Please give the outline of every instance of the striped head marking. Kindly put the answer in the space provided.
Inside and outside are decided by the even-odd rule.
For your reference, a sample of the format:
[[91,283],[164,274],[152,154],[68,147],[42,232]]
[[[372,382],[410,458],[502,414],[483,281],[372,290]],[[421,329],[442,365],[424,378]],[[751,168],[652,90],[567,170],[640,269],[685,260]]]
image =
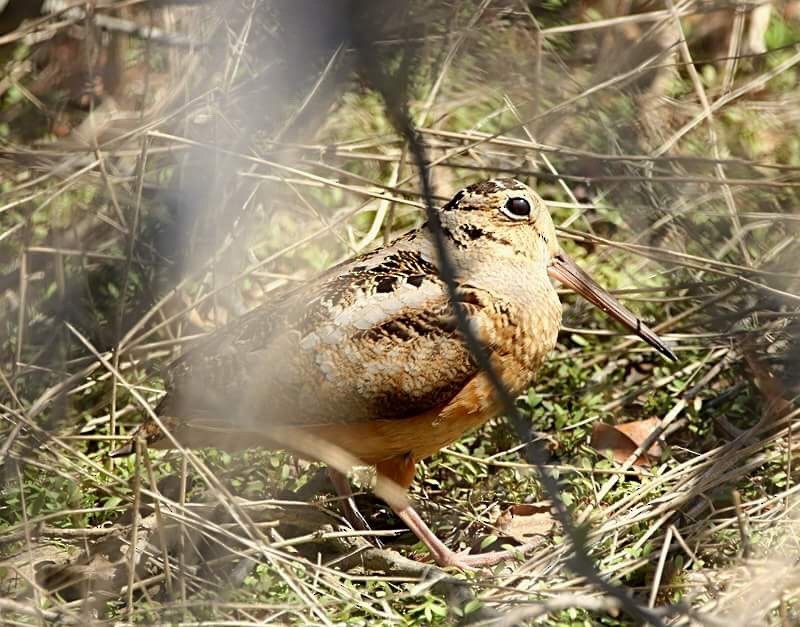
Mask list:
[[460,190],[441,210],[440,215],[445,233],[457,249],[465,251],[472,249],[488,252],[491,248],[499,255],[514,254],[546,263],[559,251],[553,224],[543,200],[529,187],[516,179],[502,178],[479,182]]
[[[513,179],[493,179],[469,186],[458,192],[442,209],[440,213],[443,230],[453,247],[453,258],[464,267],[474,266],[500,260],[524,260],[528,266],[541,267],[548,275],[584,297],[652,346],[668,359],[676,360],[674,353],[650,328],[595,281],[561,250],[556,240],[553,222],[541,197],[525,184]],[[511,264],[498,263],[501,269]]]

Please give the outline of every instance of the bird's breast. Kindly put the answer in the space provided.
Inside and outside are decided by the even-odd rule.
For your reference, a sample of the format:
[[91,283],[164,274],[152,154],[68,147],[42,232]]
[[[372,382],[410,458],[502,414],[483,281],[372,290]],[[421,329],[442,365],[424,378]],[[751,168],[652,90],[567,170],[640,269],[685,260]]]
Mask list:
[[512,394],[520,394],[531,384],[545,359],[555,346],[561,322],[562,308],[555,290],[548,280],[537,285],[530,285],[524,298],[498,299],[492,307],[490,337],[493,359],[504,382]]

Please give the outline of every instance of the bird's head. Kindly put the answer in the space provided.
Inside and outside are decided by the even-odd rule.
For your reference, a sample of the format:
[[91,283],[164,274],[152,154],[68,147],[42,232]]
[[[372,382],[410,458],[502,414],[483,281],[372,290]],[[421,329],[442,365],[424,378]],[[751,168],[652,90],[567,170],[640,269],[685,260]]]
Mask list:
[[654,332],[575,264],[573,260],[563,252],[557,240],[555,227],[543,199],[532,189],[516,179],[502,178],[477,183],[460,190],[439,212],[443,232],[457,256],[459,251],[483,258],[492,258],[501,264],[503,259],[519,258],[547,270],[547,274],[585,298],[639,336],[669,359],[676,359],[675,355]]
[[543,200],[531,188],[517,180],[504,178],[485,181],[471,185],[461,190],[441,209],[440,216],[445,233],[456,249],[488,252],[490,256],[510,256],[523,257],[527,260],[546,264],[558,251],[554,225]]

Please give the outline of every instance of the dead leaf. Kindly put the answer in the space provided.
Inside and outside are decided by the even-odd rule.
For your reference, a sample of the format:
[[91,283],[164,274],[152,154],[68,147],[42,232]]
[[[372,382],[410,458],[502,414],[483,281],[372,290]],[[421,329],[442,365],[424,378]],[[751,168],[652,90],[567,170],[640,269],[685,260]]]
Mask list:
[[529,544],[538,537],[542,539],[549,534],[555,522],[548,505],[515,504],[509,507],[499,515],[494,526],[505,535],[512,538],[522,544]]
[[765,414],[774,418],[781,418],[793,410],[793,404],[787,400],[787,394],[781,382],[760,358],[752,347],[744,346],[743,353],[746,362],[754,376],[755,382],[757,387],[766,400]]
[[[611,452],[613,459],[619,463],[623,463],[653,432],[660,425],[660,421],[657,417],[641,420],[618,425],[611,425],[601,422],[596,422],[593,427],[591,439],[591,446],[601,452]],[[634,461],[633,465],[650,466],[662,455],[661,445],[656,441]]]

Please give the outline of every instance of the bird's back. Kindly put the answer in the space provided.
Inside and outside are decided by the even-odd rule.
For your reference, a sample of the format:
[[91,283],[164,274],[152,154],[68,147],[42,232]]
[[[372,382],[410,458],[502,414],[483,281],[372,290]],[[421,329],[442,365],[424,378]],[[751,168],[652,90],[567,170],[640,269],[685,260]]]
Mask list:
[[[432,451],[494,415],[497,408],[492,388],[478,369],[459,331],[453,307],[439,271],[432,232],[424,226],[379,249],[331,269],[317,279],[253,311],[216,332],[179,359],[169,371],[168,390],[158,410],[182,443],[191,446],[252,446],[290,439],[303,431],[337,443],[363,459],[374,459],[379,452]],[[475,335],[487,348],[493,364],[512,394],[519,393],[527,386],[556,340],[562,309],[547,274],[547,264],[555,247],[551,221],[538,196],[519,182],[499,179],[462,189],[440,212],[442,227],[456,279],[457,298]],[[152,442],[158,438],[152,423],[142,428]]]
[[[327,427],[377,421],[404,421],[446,407],[478,372],[460,333],[434,259],[433,247],[425,231],[415,231],[397,240],[393,245],[347,262],[291,294],[283,302],[264,305],[213,334],[195,349],[190,350],[171,368],[167,396],[160,406],[161,414],[178,420],[197,437],[207,431],[212,440],[231,430],[249,434],[293,427]],[[532,281],[530,276],[517,276],[507,271],[459,284],[459,298],[479,336],[487,346],[512,391],[520,391],[529,381],[555,340],[560,320],[560,305],[546,277],[539,288],[523,285],[529,303],[518,298],[519,281]],[[486,388],[480,414],[489,414],[493,404]],[[508,284],[511,298],[503,298],[502,284]]]

